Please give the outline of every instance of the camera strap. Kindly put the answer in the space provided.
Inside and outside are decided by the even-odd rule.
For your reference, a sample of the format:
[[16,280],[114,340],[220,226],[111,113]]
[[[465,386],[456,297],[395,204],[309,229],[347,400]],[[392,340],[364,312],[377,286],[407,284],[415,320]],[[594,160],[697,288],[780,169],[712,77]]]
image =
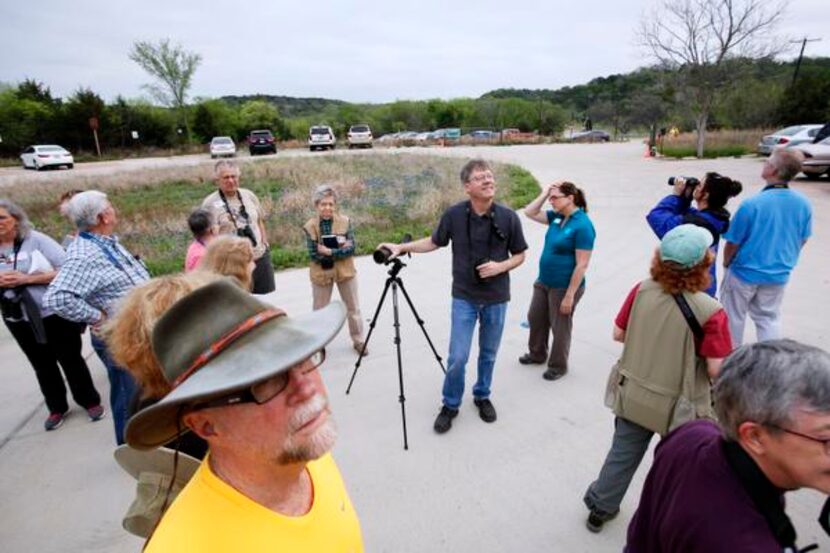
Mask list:
[[[231,220],[236,230],[239,230],[239,226],[227,199],[222,190],[220,189],[218,193]],[[241,193],[237,190],[237,196],[239,200],[240,204],[240,208],[239,213],[244,217],[249,218]]]
[[685,298],[682,294],[673,294],[673,296],[692,332],[695,337],[699,342],[703,340],[704,332],[699,322],[695,316]]
[[781,189],[787,189],[789,188],[788,183],[772,183],[765,186],[762,190],[762,192],[770,190]]
[[[469,248],[468,253],[469,261],[475,272],[475,256],[473,250],[473,245],[471,231],[472,205],[468,200],[466,210],[466,234]],[[488,234],[488,242],[486,256],[485,256],[488,260],[491,256],[493,234],[497,228],[495,221],[496,211],[494,203],[488,212],[487,218],[490,224],[490,230]],[[499,228],[499,232],[503,237],[503,234]],[[503,238],[506,242],[506,237]]]
[[91,233],[84,231],[79,233],[79,238],[88,240],[97,246],[102,252],[108,260],[115,268],[124,273],[133,285],[137,285],[141,283],[136,281],[130,271],[128,271],[115,255],[122,257],[132,266],[138,264],[143,271],[149,275],[145,267],[135,258],[123,253],[116,243],[110,244]]

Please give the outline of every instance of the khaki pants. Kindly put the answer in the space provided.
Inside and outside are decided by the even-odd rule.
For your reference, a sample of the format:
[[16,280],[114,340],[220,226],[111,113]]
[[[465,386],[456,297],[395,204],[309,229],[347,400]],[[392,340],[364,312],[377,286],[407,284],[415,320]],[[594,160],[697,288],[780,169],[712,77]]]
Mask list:
[[[351,340],[355,344],[363,341],[363,323],[359,305],[358,294],[358,287],[356,277],[337,283],[339,294],[342,300],[346,305],[347,309],[347,318]],[[333,284],[322,286],[312,283],[313,305],[314,310],[321,309],[330,303],[332,294]]]
[[[573,315],[584,292],[584,286],[580,286],[575,294],[574,304],[570,315],[562,315],[559,311],[560,305],[567,289],[549,288],[537,280],[534,286],[528,317],[530,329],[528,342],[529,354],[535,362],[542,362],[546,360],[549,367],[562,370],[567,370],[571,339]],[[553,334],[553,340],[548,357],[549,334]]]

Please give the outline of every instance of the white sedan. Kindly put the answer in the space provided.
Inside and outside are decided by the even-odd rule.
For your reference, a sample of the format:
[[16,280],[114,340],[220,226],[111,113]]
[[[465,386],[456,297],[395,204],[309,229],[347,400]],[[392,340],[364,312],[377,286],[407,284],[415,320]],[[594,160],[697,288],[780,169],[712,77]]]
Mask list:
[[74,158],[67,150],[60,146],[56,145],[34,145],[25,148],[20,156],[24,169],[30,169],[40,170],[47,167],[54,166],[65,166],[69,169],[72,169],[74,165]]
[[224,136],[219,136],[212,139],[210,143],[210,152],[211,158],[222,157],[226,156],[233,157],[236,155],[236,145],[230,137]]

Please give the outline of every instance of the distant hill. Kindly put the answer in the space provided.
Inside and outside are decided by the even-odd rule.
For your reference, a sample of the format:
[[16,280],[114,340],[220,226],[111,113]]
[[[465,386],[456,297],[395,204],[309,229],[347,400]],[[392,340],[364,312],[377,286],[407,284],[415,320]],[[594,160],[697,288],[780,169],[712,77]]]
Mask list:
[[[519,89],[507,88],[497,89],[483,94],[480,98],[520,98],[532,100],[547,100],[583,113],[598,100],[622,101],[644,90],[664,88],[672,75],[672,71],[651,67],[638,69],[629,73],[612,75],[593,79],[585,84],[555,89]],[[763,82],[777,81],[788,84],[795,69],[796,60],[780,61],[769,59],[747,60],[743,77]],[[825,57],[804,58],[801,68],[803,74],[819,72],[826,72],[830,70],[830,58]]]
[[346,105],[348,102],[337,100],[321,98],[301,98],[284,96],[257,94],[258,95],[229,96],[223,96],[221,99],[230,105],[236,107],[249,101],[258,100],[269,102],[277,107],[281,117],[287,118],[314,115],[319,114],[331,106],[337,106]]

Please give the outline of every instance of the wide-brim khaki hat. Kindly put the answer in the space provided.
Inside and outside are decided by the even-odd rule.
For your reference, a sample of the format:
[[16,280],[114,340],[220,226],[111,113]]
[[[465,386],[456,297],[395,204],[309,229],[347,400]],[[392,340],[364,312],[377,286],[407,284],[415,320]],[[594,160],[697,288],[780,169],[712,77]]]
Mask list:
[[181,490],[185,487],[200,466],[200,460],[189,455],[166,448],[160,448],[148,451],[141,451],[124,444],[115,449],[114,456],[119,465],[137,481],[136,494],[122,521],[124,529],[137,536],[145,538],[149,536],[161,517]]
[[173,390],[156,403],[141,410],[129,420],[126,430],[126,442],[136,449],[151,449],[169,442],[183,429],[178,419],[188,407],[244,389],[288,370],[321,349],[335,337],[345,322],[345,309],[341,303],[334,302],[319,310],[292,318],[273,306],[262,302],[227,279],[222,279],[192,292],[174,304],[157,323],[153,331],[153,350]]

